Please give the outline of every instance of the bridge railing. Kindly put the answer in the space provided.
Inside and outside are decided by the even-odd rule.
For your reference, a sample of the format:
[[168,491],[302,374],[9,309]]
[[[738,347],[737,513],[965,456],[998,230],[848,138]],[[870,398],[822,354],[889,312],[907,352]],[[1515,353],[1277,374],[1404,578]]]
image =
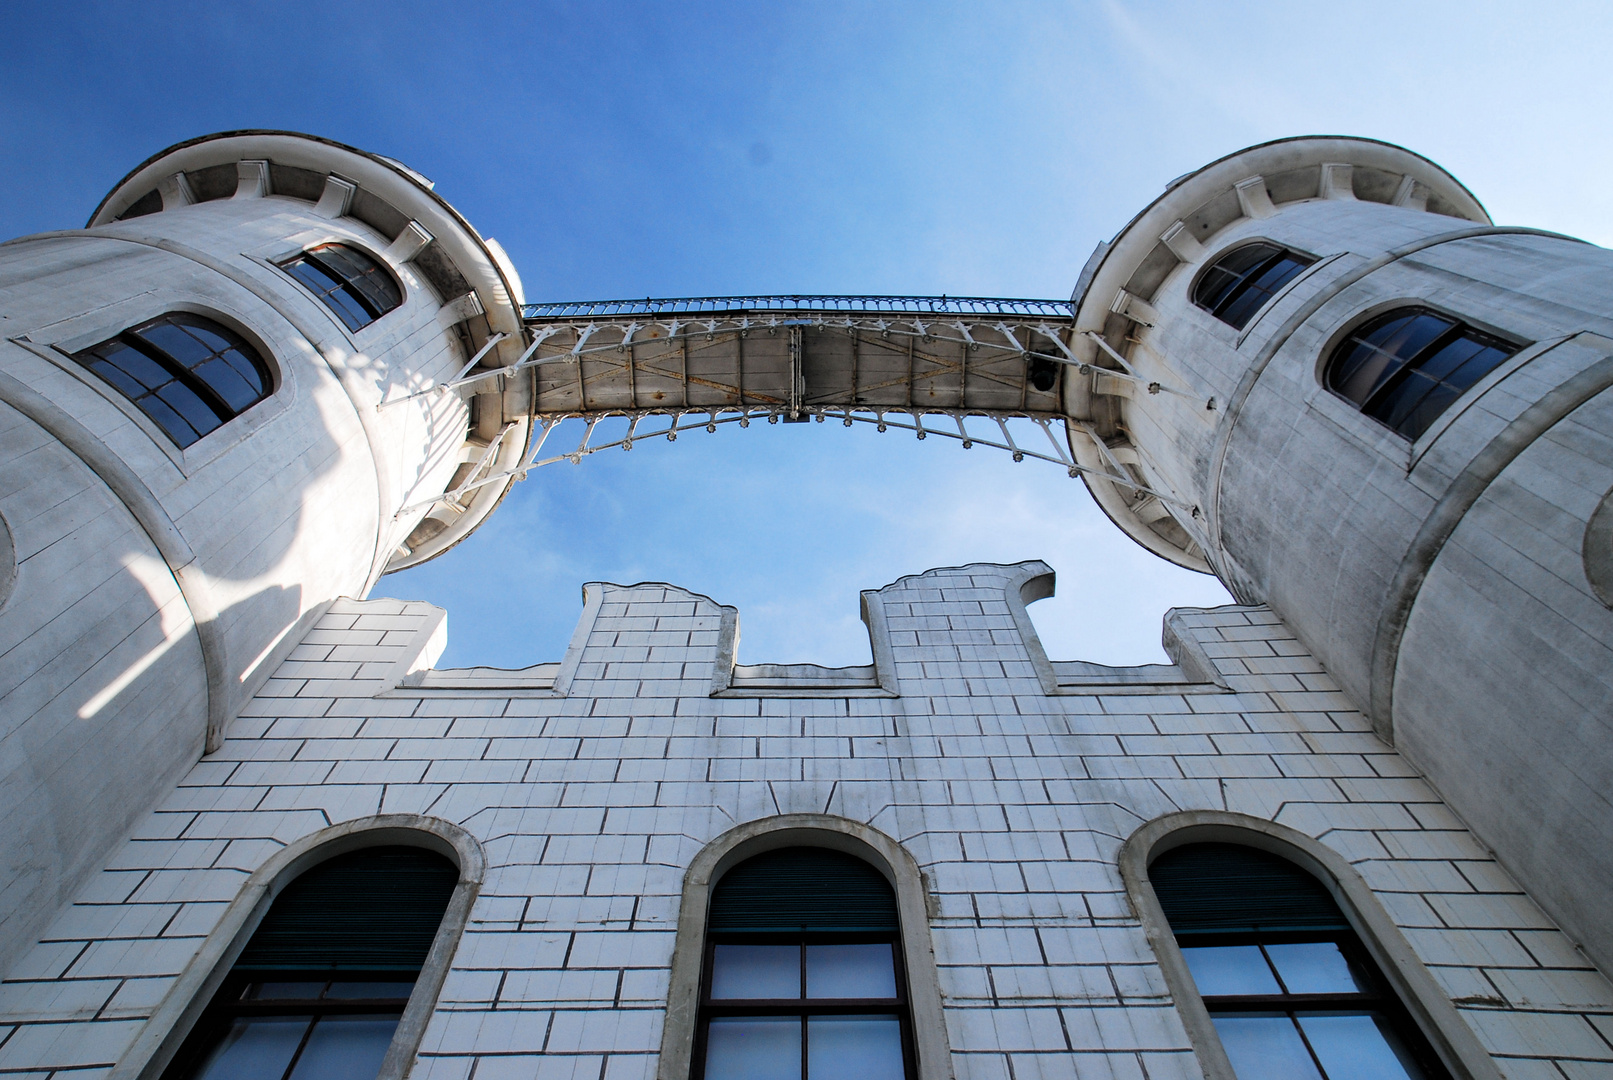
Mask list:
[[984,316],[1011,316],[1073,320],[1075,312],[1072,302],[1046,299],[937,296],[846,295],[771,295],[763,296],[622,299],[531,304],[522,308],[524,318],[531,321],[693,314],[783,312],[839,312]]

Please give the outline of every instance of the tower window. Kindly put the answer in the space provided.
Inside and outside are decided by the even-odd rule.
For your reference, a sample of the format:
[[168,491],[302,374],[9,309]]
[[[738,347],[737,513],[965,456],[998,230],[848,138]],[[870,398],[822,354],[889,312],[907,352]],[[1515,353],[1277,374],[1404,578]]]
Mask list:
[[402,291],[395,279],[374,259],[358,249],[343,244],[328,244],[303,252],[280,266],[322,300],[352,332],[361,329],[402,304]]
[[115,338],[77,354],[77,361],[120,391],[145,412],[179,447],[187,447],[268,396],[273,386],[268,367],[256,350],[236,333],[208,319],[188,313],[170,313],[121,333]]
[[696,1055],[702,1080],[835,1080],[853,1075],[862,1080],[907,1080],[913,1076],[912,1037],[895,894],[887,880],[869,864],[841,852],[812,848],[790,848],[765,853],[737,865],[714,886],[711,899]]
[[323,1080],[328,1077],[367,1080],[378,1073],[458,879],[456,868],[442,856],[414,847],[374,847],[331,858],[298,877],[277,898],[166,1073],[163,1080]]
[[1364,412],[1409,439],[1416,439],[1459,395],[1516,352],[1517,347],[1436,312],[1420,307],[1404,307],[1377,317],[1350,334],[1334,352],[1326,368],[1326,387],[1356,404]]
[[1254,243],[1239,247],[1221,256],[1209,266],[1194,285],[1192,299],[1195,304],[1234,328],[1242,329],[1260,309],[1285,285],[1316,260],[1312,257],[1270,243]]
[[1282,1076],[1288,1080],[1348,1080],[1369,1075],[1377,1080],[1444,1080],[1446,1073],[1327,890],[1315,878],[1280,857],[1259,850],[1226,843],[1198,843],[1175,848],[1156,859],[1149,869],[1150,880],[1235,1073],[1243,1080]]

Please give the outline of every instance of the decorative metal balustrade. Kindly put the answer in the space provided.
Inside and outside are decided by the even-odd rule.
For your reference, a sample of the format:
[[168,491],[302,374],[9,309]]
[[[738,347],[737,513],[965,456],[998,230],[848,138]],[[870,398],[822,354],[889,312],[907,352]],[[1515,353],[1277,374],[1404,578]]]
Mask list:
[[847,295],[775,295],[684,298],[654,298],[550,303],[526,305],[522,314],[527,321],[727,313],[828,312],[987,316],[993,315],[1074,319],[1074,305],[1068,301],[1034,299],[932,296]]

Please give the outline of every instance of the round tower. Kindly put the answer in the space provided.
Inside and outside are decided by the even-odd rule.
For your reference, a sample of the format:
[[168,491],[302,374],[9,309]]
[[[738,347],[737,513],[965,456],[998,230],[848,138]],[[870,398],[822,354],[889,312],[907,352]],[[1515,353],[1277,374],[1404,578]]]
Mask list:
[[1157,495],[1140,494],[1089,478],[1095,498],[1127,534],[1175,563],[1215,572],[1242,602],[1270,604],[1386,737],[1406,752],[1549,910],[1603,965],[1613,962],[1613,935],[1604,918],[1613,865],[1605,849],[1613,775],[1613,509],[1613,253],[1565,236],[1493,224],[1474,196],[1435,163],[1396,146],[1357,138],[1315,137],[1272,142],[1228,156],[1178,180],[1092,257],[1078,289],[1077,342],[1095,367],[1129,365],[1156,389],[1074,371],[1072,441],[1088,464],[1120,463]]
[[509,479],[469,486],[518,464],[528,429],[528,403],[493,377],[470,386],[473,396],[426,389],[457,377],[473,358],[486,368],[512,363],[520,351],[520,283],[499,246],[477,234],[417,173],[392,160],[305,135],[239,131],[178,144],[142,164],[110,192],[84,229],[29,236],[0,247],[0,577],[0,715],[6,750],[0,792],[0,959],[41,929],[35,925],[204,751],[335,597],[364,595],[381,574],[443,552],[487,517]]

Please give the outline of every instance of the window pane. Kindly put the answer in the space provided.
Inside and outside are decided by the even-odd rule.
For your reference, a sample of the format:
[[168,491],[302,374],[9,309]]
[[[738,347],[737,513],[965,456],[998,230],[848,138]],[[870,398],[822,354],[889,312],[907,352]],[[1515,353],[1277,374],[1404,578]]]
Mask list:
[[177,413],[200,435],[204,435],[220,425],[221,421],[208,405],[189,387],[177,382],[172,382],[158,391],[158,396]]
[[280,1080],[311,1020],[309,1016],[237,1018],[196,1074],[197,1080]]
[[373,1080],[379,1070],[398,1023],[398,1016],[350,1015],[327,1015],[318,1020],[289,1080]]
[[1485,348],[1480,342],[1464,337],[1458,337],[1431,352],[1418,363],[1418,369],[1432,379],[1444,379],[1460,367],[1476,353]]
[[167,316],[170,320],[184,327],[186,332],[206,344],[210,350],[216,352],[230,347],[232,342],[210,325],[205,325],[201,319],[193,317],[189,318],[179,314]]
[[237,349],[229,349],[221,354],[221,358],[260,394],[266,393],[268,389],[263,373],[252,360]]
[[798,999],[801,995],[800,970],[800,945],[762,945],[718,944],[714,950],[712,988],[713,999]]
[[137,403],[179,447],[184,448],[198,440],[199,436],[182,417],[166,405],[159,397],[146,397]]
[[1367,401],[1374,391],[1402,366],[1402,361],[1364,342],[1355,342],[1348,353],[1337,363],[1330,381],[1333,388],[1359,405]]
[[242,995],[242,1000],[301,999],[318,999],[326,984],[324,979],[317,981],[269,981],[249,984]]
[[88,364],[89,369],[131,398],[140,398],[148,389],[114,363],[93,357]]
[[155,346],[186,368],[192,368],[210,357],[214,351],[181,328],[166,321],[159,322],[134,331],[135,335]]
[[316,263],[304,258],[299,258],[283,266],[287,272],[322,297],[327,293],[340,288],[341,282],[332,274]]
[[1420,312],[1413,315],[1393,319],[1363,335],[1362,339],[1404,360],[1409,359],[1433,342],[1436,337],[1448,330],[1455,324],[1451,321],[1425,312]]
[[1309,264],[1285,255],[1251,276],[1242,293],[1231,300],[1224,309],[1217,312],[1218,317],[1236,328],[1242,329],[1258,310],[1266,304],[1276,292],[1295,277]]
[[889,943],[865,944],[809,945],[806,949],[807,997],[812,998],[896,998],[896,987],[892,948]]
[[899,1019],[893,1015],[852,1015],[848,1016],[813,1016],[808,1019],[808,1080],[902,1080],[904,1073]]
[[1283,944],[1269,944],[1265,948],[1283,983],[1290,994],[1352,993],[1368,992],[1369,988],[1359,980],[1337,944],[1332,941]]
[[314,255],[347,281],[373,308],[377,316],[393,309],[401,303],[401,294],[392,278],[378,264],[362,251],[339,245],[329,245],[315,250]]
[[1291,1019],[1284,1014],[1212,1014],[1212,1020],[1234,1070],[1240,1080],[1322,1080]]
[[247,383],[233,367],[221,359],[215,359],[202,365],[195,370],[197,377],[222,398],[238,414],[257,401],[259,397],[259,391]]
[[113,342],[96,350],[105,358],[105,362],[115,366],[146,388],[157,388],[173,378],[164,368],[138,350],[118,342]]
[[1210,947],[1188,947],[1181,950],[1202,996],[1222,996],[1268,994],[1280,994],[1281,990],[1258,946],[1253,945]]
[[709,1023],[704,1080],[801,1080],[801,1017],[731,1017],[714,1019]]
[[404,981],[334,982],[325,993],[326,999],[343,999],[366,998],[370,999],[399,998],[407,999],[413,991],[414,981]]
[[357,330],[362,328],[373,320],[371,316],[350,293],[344,289],[326,294],[322,297],[326,303],[342,320],[350,330]]
[[1301,1015],[1298,1020],[1330,1080],[1422,1080],[1423,1074],[1403,1048],[1384,1017],[1374,1014],[1333,1014],[1329,1015]]

